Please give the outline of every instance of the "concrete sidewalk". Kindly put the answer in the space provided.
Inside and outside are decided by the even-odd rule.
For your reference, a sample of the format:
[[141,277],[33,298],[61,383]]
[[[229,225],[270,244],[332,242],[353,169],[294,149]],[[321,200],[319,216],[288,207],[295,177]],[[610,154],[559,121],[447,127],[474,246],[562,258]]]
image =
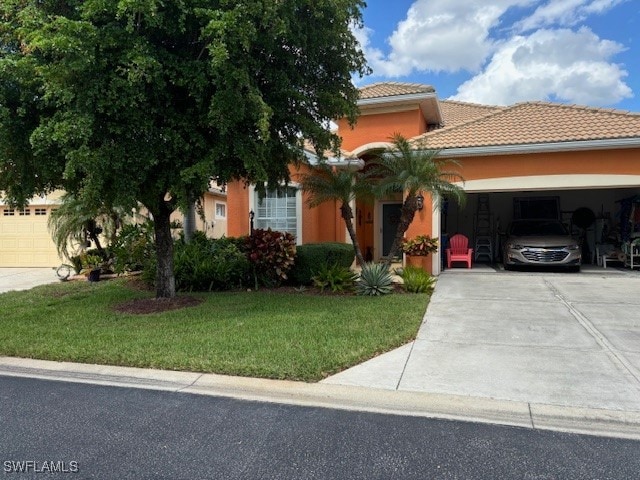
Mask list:
[[27,290],[37,286],[50,283],[54,283],[59,281],[54,268],[6,268],[4,267],[0,269],[0,293],[7,292],[13,290]]

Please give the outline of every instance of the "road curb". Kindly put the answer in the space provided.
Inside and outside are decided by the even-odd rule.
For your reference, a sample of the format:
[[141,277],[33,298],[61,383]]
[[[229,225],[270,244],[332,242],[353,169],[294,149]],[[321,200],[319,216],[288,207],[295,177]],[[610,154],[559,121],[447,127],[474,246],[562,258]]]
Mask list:
[[186,372],[28,359],[0,356],[0,375],[123,387],[159,390],[193,394],[228,397],[244,400],[387,414],[414,416],[515,426],[525,428],[557,431],[640,440],[640,412],[582,408],[554,405],[536,404],[479,397],[378,389],[352,386],[264,379]]

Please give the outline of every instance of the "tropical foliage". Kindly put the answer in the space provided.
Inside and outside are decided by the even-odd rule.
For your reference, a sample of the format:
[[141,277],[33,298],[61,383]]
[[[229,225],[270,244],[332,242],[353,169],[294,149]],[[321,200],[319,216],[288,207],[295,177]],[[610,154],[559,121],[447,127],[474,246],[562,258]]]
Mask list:
[[456,162],[440,157],[438,150],[430,150],[420,143],[413,143],[399,134],[392,136],[392,146],[370,163],[371,167],[367,173],[367,180],[374,185],[374,192],[378,198],[396,194],[405,194],[395,238],[385,261],[388,266],[394,257],[399,254],[405,233],[412,222],[418,209],[417,195],[424,193],[429,194],[436,206],[443,196],[463,203],[465,198],[464,190],[453,182],[463,181],[461,175],[452,168],[456,166]]
[[347,268],[351,266],[354,260],[354,251],[352,245],[335,242],[324,242],[313,244],[304,244],[296,247],[296,254],[294,266],[289,275],[291,281],[299,285],[307,285],[312,283],[312,277],[324,267],[335,264]]
[[52,213],[48,221],[48,226],[53,240],[57,248],[59,255],[69,259],[89,247],[92,241],[100,254],[104,257],[108,254],[103,247],[102,241],[106,241],[108,245],[112,243],[126,213],[121,209],[102,203],[92,205],[71,194],[64,194],[61,203]]
[[170,214],[202,195],[213,177],[221,184],[238,179],[262,185],[289,181],[289,165],[303,159],[303,137],[321,151],[338,149],[339,139],[329,128],[329,120],[342,117],[355,121],[358,92],[352,81],[352,74],[363,76],[368,70],[352,29],[361,24],[362,0],[292,0],[272,1],[236,0],[123,0],[101,1],[55,0],[3,0],[0,4],[0,190],[10,203],[23,206],[32,196],[61,188],[91,205],[101,202],[130,210],[140,203],[153,215],[157,263],[156,296],[170,297],[175,295]]
[[256,289],[260,284],[271,287],[280,285],[283,281],[288,279],[288,273],[294,265],[296,250],[296,241],[291,233],[259,229],[255,229],[252,234],[246,240],[246,252],[253,269]]
[[427,235],[419,235],[409,240],[404,240],[401,246],[403,253],[412,256],[426,256],[437,251],[438,249],[438,238],[432,238]]
[[409,266],[405,266],[402,271],[401,277],[403,280],[403,287],[407,292],[416,293],[429,293],[433,291],[435,282],[435,278],[423,269],[418,267]]
[[350,203],[357,198],[357,194],[366,192],[367,183],[361,181],[361,176],[355,171],[348,167],[339,169],[323,162],[311,168],[311,172],[301,176],[302,182],[302,189],[309,194],[307,202],[310,207],[316,207],[328,201],[335,201],[339,202],[340,213],[349,234],[357,261],[361,265],[365,263],[357,238],[353,222],[353,210]]
[[383,263],[365,263],[362,267],[360,276],[356,282],[355,290],[357,295],[368,296],[376,296],[388,294],[393,292],[393,279],[387,265]]
[[322,291],[328,288],[334,293],[340,293],[352,290],[358,275],[353,272],[348,268],[337,264],[329,265],[324,264],[313,278],[314,285]]

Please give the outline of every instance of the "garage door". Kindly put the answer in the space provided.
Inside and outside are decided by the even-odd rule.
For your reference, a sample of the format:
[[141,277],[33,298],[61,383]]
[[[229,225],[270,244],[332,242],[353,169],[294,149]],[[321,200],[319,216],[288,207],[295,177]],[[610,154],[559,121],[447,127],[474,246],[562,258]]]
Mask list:
[[23,210],[9,208],[3,205],[0,209],[0,267],[53,267],[61,263],[47,227],[47,221],[51,212],[51,206],[30,206]]

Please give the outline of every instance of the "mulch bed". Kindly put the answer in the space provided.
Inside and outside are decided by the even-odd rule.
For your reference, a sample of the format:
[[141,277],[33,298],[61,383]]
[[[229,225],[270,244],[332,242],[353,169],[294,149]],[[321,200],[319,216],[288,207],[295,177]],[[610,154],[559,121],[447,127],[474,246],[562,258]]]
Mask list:
[[[133,314],[142,314],[159,313],[199,305],[205,299],[188,296],[177,296],[169,299],[165,298],[152,298],[138,299],[114,306],[114,310],[119,312]],[[275,288],[271,288],[261,287],[260,291],[270,291],[280,293],[286,293],[302,295],[319,296],[355,296],[354,291],[332,292],[329,288],[323,291],[314,287],[304,287],[283,286]],[[132,289],[140,291],[153,291],[153,287],[149,286],[139,278],[131,278],[128,282],[128,286]],[[407,292],[398,284],[393,284],[393,294],[406,294]]]
[[172,298],[153,298],[137,299],[115,306],[114,309],[119,312],[133,314],[146,314],[157,313],[185,308],[189,307],[196,306],[203,302],[203,299],[187,296],[177,296]]

